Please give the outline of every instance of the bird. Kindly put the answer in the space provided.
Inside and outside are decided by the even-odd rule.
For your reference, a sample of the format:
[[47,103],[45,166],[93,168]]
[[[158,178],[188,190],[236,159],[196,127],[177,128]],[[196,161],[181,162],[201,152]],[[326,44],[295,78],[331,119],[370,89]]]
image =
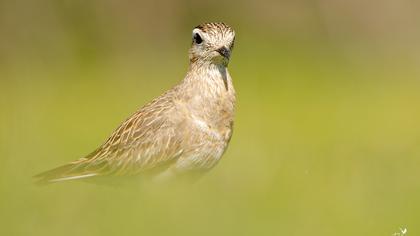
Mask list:
[[234,120],[236,97],[232,79],[227,69],[234,46],[235,32],[229,25],[220,22],[198,24],[192,31],[192,42],[189,52],[189,66],[184,79],[167,91],[139,109],[121,124],[102,145],[86,156],[35,176],[37,182],[43,184],[82,179],[92,179],[101,177],[136,176],[147,175],[156,180],[181,178],[181,176],[201,176],[215,166],[219,161],[227,148],[232,136]]

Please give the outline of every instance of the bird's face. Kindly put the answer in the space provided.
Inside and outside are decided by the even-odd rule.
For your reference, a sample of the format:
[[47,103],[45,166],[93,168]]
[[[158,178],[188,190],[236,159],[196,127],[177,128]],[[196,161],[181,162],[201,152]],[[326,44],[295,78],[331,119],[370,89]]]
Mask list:
[[232,50],[234,45],[235,33],[232,28],[223,23],[204,23],[194,28],[192,32],[192,46],[190,50],[190,62],[207,62],[217,64],[228,65]]

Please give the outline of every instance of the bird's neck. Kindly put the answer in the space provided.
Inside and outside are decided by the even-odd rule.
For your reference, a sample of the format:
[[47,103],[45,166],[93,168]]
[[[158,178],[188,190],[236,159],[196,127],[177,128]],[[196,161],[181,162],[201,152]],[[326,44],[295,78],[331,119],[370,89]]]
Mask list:
[[226,70],[226,65],[221,63],[214,63],[206,61],[195,61],[190,63],[188,73],[195,72],[201,73],[199,72],[217,71],[221,72]]
[[230,77],[226,65],[222,64],[218,64],[207,62],[192,62],[189,67],[186,78],[185,79],[187,83],[199,83],[203,85],[205,84],[210,86],[214,88],[223,87],[228,90],[231,78]]
[[181,86],[182,86],[190,93],[186,96],[191,96],[199,98],[203,101],[207,101],[213,103],[217,103],[225,99],[230,102],[234,103],[235,99],[235,89],[234,91],[232,80],[227,69],[225,65],[221,64],[207,63],[203,63],[199,64],[191,63],[189,69],[185,78]]
[[226,67],[222,64],[206,63],[197,64],[191,63],[189,69],[185,78],[181,85],[186,90],[184,91],[189,91],[186,97],[195,97],[200,99],[198,100],[205,101],[211,103],[218,103],[222,100],[226,99],[230,102],[234,103],[235,99],[235,92],[233,86],[232,80]]

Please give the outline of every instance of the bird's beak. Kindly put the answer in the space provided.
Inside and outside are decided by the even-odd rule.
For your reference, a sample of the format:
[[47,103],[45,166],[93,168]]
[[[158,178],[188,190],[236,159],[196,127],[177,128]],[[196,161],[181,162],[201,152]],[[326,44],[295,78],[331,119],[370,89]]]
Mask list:
[[228,59],[230,58],[231,51],[229,49],[225,47],[222,47],[216,50],[216,51],[225,58]]

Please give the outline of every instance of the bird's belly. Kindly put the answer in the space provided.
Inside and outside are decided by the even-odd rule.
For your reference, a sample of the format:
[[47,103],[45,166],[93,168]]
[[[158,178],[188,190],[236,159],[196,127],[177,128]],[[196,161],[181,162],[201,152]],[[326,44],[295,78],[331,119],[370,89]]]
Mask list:
[[227,146],[231,132],[231,127],[227,127],[220,129],[218,127],[214,127],[204,120],[193,116],[189,123],[189,129],[183,144],[183,153],[182,155],[175,164],[177,170],[208,170],[215,166],[223,154]]
[[179,158],[175,164],[175,168],[177,172],[182,172],[195,171],[193,172],[201,171],[205,171],[210,169],[214,167],[218,162],[221,158],[227,146],[223,144],[203,144],[195,148],[195,149],[185,153]]

